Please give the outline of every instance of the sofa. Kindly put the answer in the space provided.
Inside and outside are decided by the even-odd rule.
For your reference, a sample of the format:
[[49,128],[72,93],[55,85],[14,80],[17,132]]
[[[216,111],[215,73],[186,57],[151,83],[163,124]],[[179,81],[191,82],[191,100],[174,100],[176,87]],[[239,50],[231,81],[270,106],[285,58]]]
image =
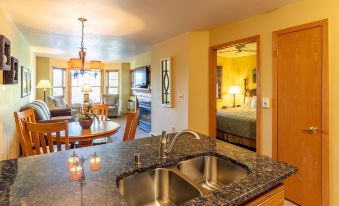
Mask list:
[[71,108],[59,108],[49,109],[46,103],[40,100],[36,100],[32,102],[27,104],[20,108],[20,112],[28,109],[33,108],[35,113],[36,121],[40,123],[49,123],[67,120],[68,121],[73,121],[73,119],[71,113]]
[[76,114],[80,113],[81,108],[81,104],[75,104],[69,105],[65,103],[64,96],[49,96],[47,99],[47,104],[50,110],[59,109],[67,109],[65,108],[71,109],[71,114],[73,118]]
[[119,116],[119,95],[117,94],[104,94],[103,96],[102,94],[102,99],[103,103],[107,103],[108,105],[108,117],[112,117],[117,118],[115,117]]

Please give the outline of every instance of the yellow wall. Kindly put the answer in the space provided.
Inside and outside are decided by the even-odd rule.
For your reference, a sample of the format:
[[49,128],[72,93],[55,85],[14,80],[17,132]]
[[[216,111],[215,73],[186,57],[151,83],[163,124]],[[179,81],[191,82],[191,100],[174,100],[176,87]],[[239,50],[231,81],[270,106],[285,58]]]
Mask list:
[[[0,33],[6,36],[11,42],[11,55],[15,57],[19,60],[19,83],[12,85],[3,85],[3,81],[2,78],[4,72],[0,71],[0,159],[8,159],[17,157],[19,150],[19,143],[16,134],[15,123],[13,113],[14,111],[18,111],[21,106],[35,99],[35,56],[26,40],[19,31],[13,23],[11,19],[3,8],[0,7]],[[32,88],[31,95],[23,98],[21,98],[21,66],[24,66],[28,68],[32,71]]]
[[209,107],[209,99],[208,101],[209,89],[208,84],[204,83],[208,81],[208,60],[206,57],[208,56],[209,38],[209,32],[202,31],[200,32],[192,32],[188,33],[188,128],[202,133],[207,135],[209,131],[209,123],[208,121],[209,117],[209,113],[207,108]]
[[[211,45],[215,45],[234,40],[259,34],[261,37],[261,62],[262,96],[271,97],[272,93],[272,32],[278,30],[302,24],[327,18],[329,19],[329,43],[330,60],[329,58],[330,72],[330,154],[330,205],[334,206],[339,205],[339,196],[334,194],[339,194],[339,159],[339,106],[339,71],[339,58],[337,58],[336,51],[339,47],[339,16],[338,7],[339,5],[337,0],[299,0],[284,7],[262,15],[258,15],[244,20],[213,29],[210,34],[210,41]],[[262,125],[263,145],[263,154],[271,156],[272,152],[272,109],[262,111],[263,119]]]
[[252,70],[256,68],[256,61],[257,55],[249,55],[251,56],[233,57],[222,57],[220,55],[217,59],[218,66],[222,66],[222,100],[217,100],[217,108],[219,109],[223,106],[233,106],[233,95],[228,94],[229,88],[234,85],[239,86],[241,93],[238,95],[236,95],[236,104],[241,106],[244,102],[244,79],[247,78],[248,82],[248,89],[256,89],[256,84],[252,80]]

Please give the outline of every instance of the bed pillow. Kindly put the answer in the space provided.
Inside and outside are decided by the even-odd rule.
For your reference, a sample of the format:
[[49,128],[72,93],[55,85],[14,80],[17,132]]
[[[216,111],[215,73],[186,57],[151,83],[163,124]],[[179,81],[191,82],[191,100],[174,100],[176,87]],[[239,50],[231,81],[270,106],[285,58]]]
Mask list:
[[252,108],[256,108],[257,98],[256,96],[253,96],[251,102],[251,106]]

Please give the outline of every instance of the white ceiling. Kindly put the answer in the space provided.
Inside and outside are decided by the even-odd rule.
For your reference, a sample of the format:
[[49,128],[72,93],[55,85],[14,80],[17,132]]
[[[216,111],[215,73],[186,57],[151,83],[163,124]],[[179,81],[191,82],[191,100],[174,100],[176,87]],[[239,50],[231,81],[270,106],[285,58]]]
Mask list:
[[44,56],[52,56],[62,58],[77,57],[80,44],[81,25],[77,17],[84,17],[89,20],[85,24],[85,44],[88,59],[98,59],[106,61],[123,61],[137,54],[148,50],[151,45],[182,33],[191,31],[204,30],[275,9],[295,0],[94,0],[0,0],[0,4],[10,15],[37,54]]
[[256,55],[257,45],[256,43],[247,43],[246,45],[245,43],[243,49],[241,49],[241,52],[239,52],[236,46],[236,45],[222,49],[218,50],[217,52],[217,56],[220,57],[234,58],[239,57],[254,55]]

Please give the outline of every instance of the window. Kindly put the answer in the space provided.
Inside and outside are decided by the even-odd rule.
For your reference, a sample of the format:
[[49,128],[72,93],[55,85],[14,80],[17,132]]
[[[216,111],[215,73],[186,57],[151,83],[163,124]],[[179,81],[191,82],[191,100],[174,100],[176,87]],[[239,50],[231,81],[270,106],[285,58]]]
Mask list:
[[61,68],[59,68],[53,67],[52,72],[53,95],[56,96],[64,96],[65,94],[66,80],[65,82],[66,77],[65,73],[66,75],[65,69]]
[[119,94],[119,72],[117,71],[107,71],[107,84],[106,93],[109,94]]
[[[92,87],[92,91],[89,95],[89,98],[95,103],[99,103],[101,100],[101,72],[99,71],[87,71],[82,75],[78,75],[78,77],[77,78],[73,78],[73,74],[75,73],[75,69],[70,72],[71,82],[71,102],[74,103],[82,103],[83,101],[83,97],[82,88],[83,84],[88,84]],[[97,74],[95,78],[95,73]]]

